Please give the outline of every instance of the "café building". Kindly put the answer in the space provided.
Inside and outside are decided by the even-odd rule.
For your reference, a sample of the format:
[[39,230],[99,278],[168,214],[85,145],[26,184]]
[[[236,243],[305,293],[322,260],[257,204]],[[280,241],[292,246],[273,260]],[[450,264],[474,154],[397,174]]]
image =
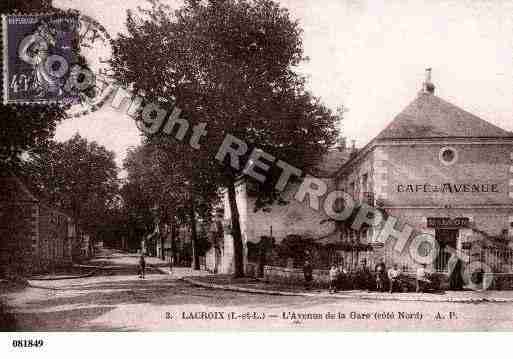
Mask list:
[[[462,251],[469,250],[474,242],[484,243],[483,247],[499,256],[509,251],[510,239],[513,235],[513,133],[498,127],[436,96],[435,87],[431,80],[431,70],[428,68],[422,88],[415,99],[391,121],[389,125],[374,139],[342,165],[335,178],[336,186],[350,194],[357,200],[381,209],[386,215],[397,217],[396,229],[400,230],[407,223],[417,231],[432,234],[438,243],[440,253],[431,270],[446,271],[450,255],[444,249],[449,247]],[[356,232],[346,228],[342,234],[343,240],[367,243],[373,247],[371,263],[378,258],[384,258],[388,265],[395,263],[412,270],[416,265],[408,253],[398,253],[391,249],[394,241],[378,241],[378,228],[369,227]],[[497,271],[511,271],[510,258],[495,263]]]

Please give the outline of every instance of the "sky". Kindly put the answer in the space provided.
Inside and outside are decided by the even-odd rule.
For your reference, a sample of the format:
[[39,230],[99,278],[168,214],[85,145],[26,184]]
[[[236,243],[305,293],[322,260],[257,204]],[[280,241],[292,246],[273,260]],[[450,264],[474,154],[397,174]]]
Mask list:
[[[358,147],[364,146],[384,128],[405,107],[414,100],[422,85],[426,68],[432,68],[432,81],[436,87],[436,95],[506,130],[513,131],[513,1],[472,0],[442,1],[371,0],[367,1],[345,0],[279,0],[282,6],[288,8],[293,19],[297,19],[303,30],[304,53],[310,60],[298,69],[308,77],[308,89],[333,110],[342,105],[347,109],[342,126],[342,133],[349,141],[355,140]],[[81,118],[65,120],[57,129],[56,140],[66,140],[77,132],[115,152],[120,166],[128,147],[139,145],[141,138],[133,120],[116,110],[106,108]],[[126,10],[148,5],[145,0],[53,0],[56,7],[75,8],[99,21],[112,36],[125,30]],[[177,8],[181,2],[177,0],[166,0],[169,5]]]

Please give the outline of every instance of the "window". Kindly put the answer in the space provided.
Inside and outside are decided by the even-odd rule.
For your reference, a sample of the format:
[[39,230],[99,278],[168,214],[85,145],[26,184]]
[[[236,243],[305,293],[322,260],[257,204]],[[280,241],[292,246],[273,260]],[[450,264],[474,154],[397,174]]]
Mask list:
[[439,156],[439,160],[446,166],[454,164],[457,160],[458,158],[458,154],[456,150],[454,148],[450,147],[442,147],[444,148],[440,149]]
[[442,157],[445,162],[452,162],[454,160],[455,154],[452,150],[448,149],[447,149],[442,153]]
[[364,192],[368,192],[368,174],[366,173],[362,175],[362,191]]

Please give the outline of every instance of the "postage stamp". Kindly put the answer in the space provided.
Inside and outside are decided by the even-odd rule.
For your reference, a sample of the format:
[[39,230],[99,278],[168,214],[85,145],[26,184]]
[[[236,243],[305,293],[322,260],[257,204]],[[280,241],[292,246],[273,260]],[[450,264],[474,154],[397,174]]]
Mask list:
[[3,15],[3,60],[4,66],[3,77],[4,81],[3,96],[3,104],[75,103],[78,99],[78,92],[66,85],[70,76],[70,64],[77,63],[76,50],[76,45],[78,37],[78,18],[74,15],[62,15],[35,14],[31,15]]

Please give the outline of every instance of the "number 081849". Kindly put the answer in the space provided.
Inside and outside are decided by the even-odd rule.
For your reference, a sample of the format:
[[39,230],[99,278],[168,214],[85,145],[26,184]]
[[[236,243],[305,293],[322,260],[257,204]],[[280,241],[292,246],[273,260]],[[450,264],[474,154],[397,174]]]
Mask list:
[[43,346],[45,342],[41,339],[15,339],[13,340],[12,341],[12,346],[15,348],[39,348]]

